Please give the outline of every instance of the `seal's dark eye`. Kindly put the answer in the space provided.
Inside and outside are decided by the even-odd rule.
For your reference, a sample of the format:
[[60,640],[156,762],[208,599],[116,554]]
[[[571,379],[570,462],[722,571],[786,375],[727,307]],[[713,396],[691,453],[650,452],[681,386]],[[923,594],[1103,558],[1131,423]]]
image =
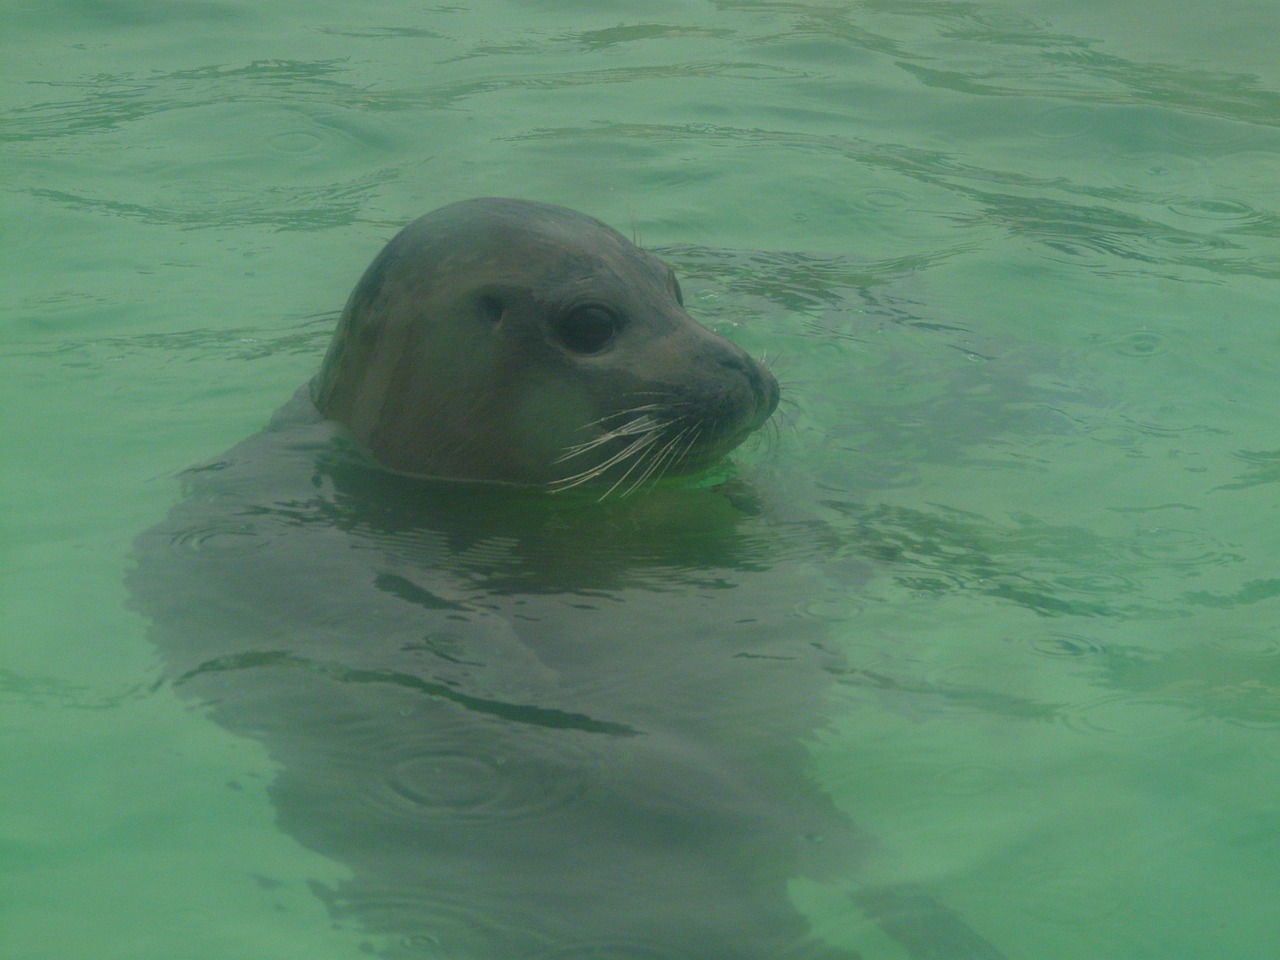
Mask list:
[[581,354],[591,354],[599,352],[610,343],[617,331],[618,324],[613,314],[601,307],[595,306],[583,306],[563,315],[554,322],[554,333],[570,351]]

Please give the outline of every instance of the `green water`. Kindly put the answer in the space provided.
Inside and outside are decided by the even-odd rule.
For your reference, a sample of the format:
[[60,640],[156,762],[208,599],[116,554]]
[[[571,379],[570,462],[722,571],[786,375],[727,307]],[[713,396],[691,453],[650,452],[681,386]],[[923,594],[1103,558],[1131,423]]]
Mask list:
[[[345,295],[383,240],[414,215],[466,195],[509,194],[566,203],[634,233],[678,266],[694,314],[775,363],[788,400],[758,476],[841,537],[848,589],[796,600],[798,612],[827,621],[851,662],[812,745],[814,773],[845,811],[893,851],[870,868],[877,880],[919,883],[1012,959],[1267,958],[1280,945],[1280,468],[1275,371],[1280,367],[1280,75],[1273,3],[910,2],[321,3],[16,2],[4,15],[3,136],[3,646],[0,650],[0,957],[27,960],[358,958],[362,932],[334,926],[308,887],[345,873],[274,827],[265,748],[225,732],[172,696],[122,584],[130,543],[178,498],[172,474],[249,436],[316,366]],[[878,960],[905,954],[851,921],[841,892],[797,881],[791,895],[823,932]]]

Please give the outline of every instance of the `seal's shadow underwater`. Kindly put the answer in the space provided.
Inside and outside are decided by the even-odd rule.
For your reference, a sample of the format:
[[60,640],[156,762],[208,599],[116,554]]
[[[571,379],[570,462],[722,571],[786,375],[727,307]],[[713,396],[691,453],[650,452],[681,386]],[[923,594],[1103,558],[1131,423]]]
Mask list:
[[[165,522],[138,538],[130,589],[151,622],[172,685],[231,731],[263,740],[280,766],[271,794],[283,830],[351,869],[351,880],[321,892],[336,915],[376,934],[378,954],[401,957],[746,960],[851,960],[856,955],[817,938],[787,893],[795,878],[847,883],[869,844],[807,776],[803,738],[822,725],[823,694],[839,664],[818,624],[796,613],[805,596],[814,530],[709,485],[654,483],[713,464],[769,419],[778,401],[777,381],[757,361],[688,317],[672,270],[598,221],[562,208],[513,200],[473,200],[443,208],[408,226],[375,259],[351,296],[320,372],[258,435],[185,475],[185,497]],[[993,956],[923,897],[860,901],[915,956]]]

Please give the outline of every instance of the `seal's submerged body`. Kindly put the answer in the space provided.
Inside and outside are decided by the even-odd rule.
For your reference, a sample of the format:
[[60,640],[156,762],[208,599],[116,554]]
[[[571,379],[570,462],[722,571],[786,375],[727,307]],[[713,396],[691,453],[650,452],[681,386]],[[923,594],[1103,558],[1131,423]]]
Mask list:
[[[832,658],[816,622],[795,613],[813,584],[804,574],[815,531],[742,509],[717,489],[661,487],[640,497],[609,496],[714,462],[770,417],[779,396],[774,378],[747,354],[689,319],[671,269],[596,220],[560,208],[509,200],[477,200],[449,206],[410,225],[386,246],[354,290],[319,374],[260,434],[186,476],[186,496],[164,523],[139,537],[130,588],[152,625],[172,685],[231,730],[263,740],[281,767],[271,793],[285,831],[351,869],[351,880],[324,894],[335,913],[380,936],[375,952],[391,957],[634,960],[851,960],[853,955],[815,937],[787,893],[797,876],[837,882],[862,840],[806,775],[802,739],[818,726]],[[547,494],[580,485],[588,496]]]

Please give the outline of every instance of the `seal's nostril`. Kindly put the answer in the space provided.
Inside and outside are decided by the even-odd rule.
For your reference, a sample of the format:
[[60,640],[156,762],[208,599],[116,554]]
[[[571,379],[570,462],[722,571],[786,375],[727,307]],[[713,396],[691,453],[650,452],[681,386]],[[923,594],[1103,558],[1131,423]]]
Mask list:
[[747,352],[736,345],[726,341],[728,349],[718,351],[716,358],[718,363],[723,366],[743,373],[754,381],[759,376],[760,370],[759,364]]

